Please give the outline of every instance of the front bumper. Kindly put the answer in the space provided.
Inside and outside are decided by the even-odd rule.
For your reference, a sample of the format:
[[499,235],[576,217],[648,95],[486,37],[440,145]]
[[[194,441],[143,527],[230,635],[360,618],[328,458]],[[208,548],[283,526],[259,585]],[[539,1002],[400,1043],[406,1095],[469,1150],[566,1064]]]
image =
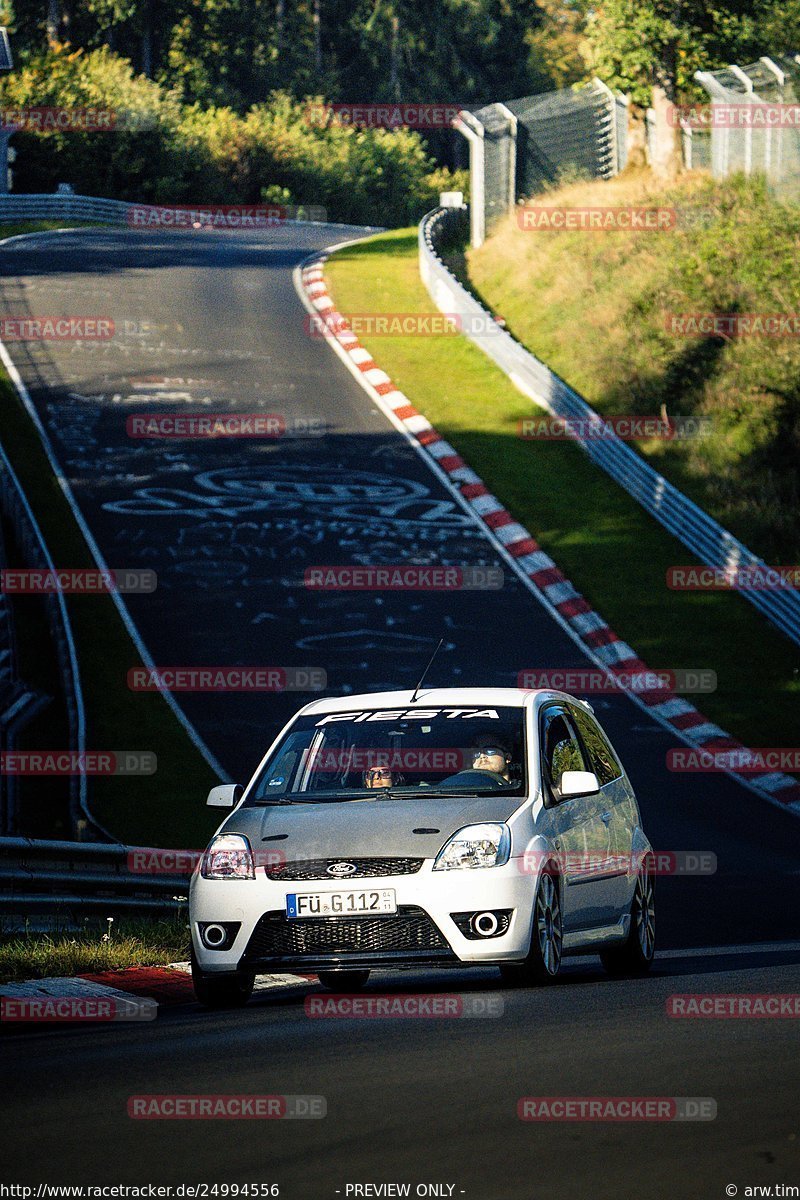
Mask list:
[[[526,956],[529,948],[536,879],[525,872],[523,859],[516,857],[502,867],[433,872],[433,860],[426,860],[418,873],[411,875],[361,877],[347,881],[324,879],[282,883],[270,879],[263,868],[257,868],[254,881],[206,880],[195,874],[190,891],[190,918],[195,956],[204,973],[231,972],[241,967],[257,973],[393,967],[481,965],[518,961]],[[292,892],[332,893],[345,888],[395,890],[397,914],[321,917],[286,919],[286,896]],[[461,933],[451,913],[512,910],[507,931],[499,936],[476,940]],[[199,939],[198,924],[225,921],[242,922],[231,948],[222,951],[208,950]]]

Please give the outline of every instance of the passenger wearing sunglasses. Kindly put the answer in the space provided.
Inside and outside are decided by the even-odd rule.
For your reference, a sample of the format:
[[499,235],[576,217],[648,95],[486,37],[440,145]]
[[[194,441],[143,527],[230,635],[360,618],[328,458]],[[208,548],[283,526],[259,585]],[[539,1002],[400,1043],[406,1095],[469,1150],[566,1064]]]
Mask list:
[[363,784],[367,789],[380,788],[386,788],[402,784],[403,780],[401,776],[387,767],[375,766],[367,769],[363,773]]

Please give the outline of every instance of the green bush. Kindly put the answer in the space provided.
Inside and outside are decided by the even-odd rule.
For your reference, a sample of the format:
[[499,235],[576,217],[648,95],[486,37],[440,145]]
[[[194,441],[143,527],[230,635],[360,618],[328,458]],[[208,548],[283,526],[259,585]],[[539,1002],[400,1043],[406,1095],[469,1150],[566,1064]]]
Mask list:
[[49,192],[64,180],[78,192],[122,199],[164,203],[255,203],[265,198],[325,207],[330,219],[364,224],[401,225],[414,221],[435,204],[440,190],[466,189],[466,172],[452,172],[434,165],[419,134],[408,130],[361,130],[337,124],[320,124],[316,117],[323,100],[319,97],[300,102],[279,91],[241,117],[230,107],[181,106],[175,94],[133,72],[130,62],[103,48],[86,53],[63,46],[33,59],[5,80],[0,91],[4,107],[44,106],[106,109],[125,113],[135,129],[114,132],[64,131],[18,134],[14,191]]

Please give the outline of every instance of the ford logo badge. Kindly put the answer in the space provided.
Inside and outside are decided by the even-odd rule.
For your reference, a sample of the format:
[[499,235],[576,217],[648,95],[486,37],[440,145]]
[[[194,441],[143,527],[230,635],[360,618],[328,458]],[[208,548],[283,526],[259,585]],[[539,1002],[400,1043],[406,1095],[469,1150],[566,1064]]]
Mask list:
[[344,877],[352,875],[357,869],[356,865],[350,862],[335,862],[326,868],[326,873],[335,877]]

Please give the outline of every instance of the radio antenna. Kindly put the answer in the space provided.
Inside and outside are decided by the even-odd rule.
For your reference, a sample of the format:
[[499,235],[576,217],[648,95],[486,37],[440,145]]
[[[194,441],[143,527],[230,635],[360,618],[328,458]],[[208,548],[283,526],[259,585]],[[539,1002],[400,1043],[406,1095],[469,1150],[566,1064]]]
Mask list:
[[410,703],[414,703],[428,672],[444,642],[444,638],[442,637],[433,653],[424,670],[421,677],[412,694]]

